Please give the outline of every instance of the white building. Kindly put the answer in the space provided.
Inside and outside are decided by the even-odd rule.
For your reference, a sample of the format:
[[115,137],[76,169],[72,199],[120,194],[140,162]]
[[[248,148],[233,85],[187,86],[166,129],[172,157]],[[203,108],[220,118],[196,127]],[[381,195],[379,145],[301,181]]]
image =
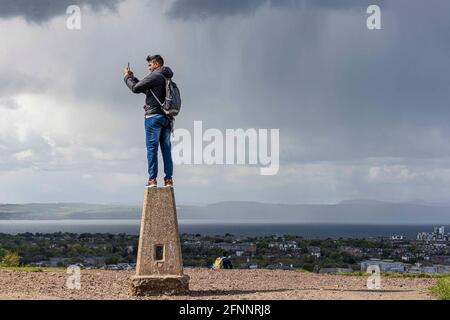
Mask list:
[[361,271],[366,272],[369,266],[374,265],[378,266],[380,268],[381,272],[391,272],[404,273],[405,271],[405,264],[401,262],[395,262],[392,260],[370,259],[368,260],[363,261],[359,264],[361,265]]
[[439,226],[441,227],[434,227],[434,233],[438,235],[444,235],[445,233],[445,227],[443,226]]
[[425,232],[419,232],[417,235],[417,240],[422,241],[450,241],[450,234],[445,234],[445,227],[443,226],[437,226],[433,228],[433,232],[429,233]]
[[309,246],[308,248],[307,246],[308,253],[313,257],[317,258],[317,259],[321,257],[321,251],[320,247],[313,246]]

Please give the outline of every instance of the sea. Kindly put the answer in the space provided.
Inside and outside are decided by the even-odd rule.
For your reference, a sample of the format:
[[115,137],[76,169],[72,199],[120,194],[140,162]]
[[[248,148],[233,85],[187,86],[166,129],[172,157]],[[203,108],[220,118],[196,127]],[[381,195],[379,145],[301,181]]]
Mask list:
[[[207,220],[179,219],[179,233],[185,233],[207,235],[223,235],[227,233],[240,236],[298,235],[308,239],[328,239],[348,238],[357,239],[383,237],[389,237],[395,235],[401,235],[406,239],[415,239],[418,232],[432,232],[435,225],[412,224],[392,225],[366,224],[313,223],[284,223],[267,221],[263,222],[246,221],[238,222]],[[83,233],[108,233],[117,234],[121,233],[137,235],[140,229],[140,220],[108,219],[94,220],[0,220],[0,233],[15,234],[28,232],[33,233],[49,233],[60,232]],[[447,231],[449,226],[444,225]]]

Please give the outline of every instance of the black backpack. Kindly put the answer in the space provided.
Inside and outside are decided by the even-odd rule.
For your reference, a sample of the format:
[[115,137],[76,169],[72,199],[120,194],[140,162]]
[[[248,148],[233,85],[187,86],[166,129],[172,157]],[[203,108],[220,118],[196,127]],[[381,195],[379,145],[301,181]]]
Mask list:
[[152,94],[161,106],[161,108],[166,115],[171,117],[175,117],[180,112],[181,106],[181,98],[179,89],[175,82],[174,82],[169,78],[165,78],[165,84],[166,94],[165,101],[162,103],[157,97],[151,89],[150,90]]

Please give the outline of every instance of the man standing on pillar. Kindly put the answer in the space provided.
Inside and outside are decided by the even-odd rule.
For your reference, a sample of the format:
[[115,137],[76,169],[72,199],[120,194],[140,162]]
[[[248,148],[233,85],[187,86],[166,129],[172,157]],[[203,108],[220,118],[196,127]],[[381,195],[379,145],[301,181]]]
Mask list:
[[165,171],[164,184],[165,187],[173,187],[173,182],[172,178],[173,172],[173,165],[171,153],[171,146],[170,135],[173,128],[173,118],[165,114],[161,107],[161,102],[165,101],[166,95],[166,78],[170,79],[174,76],[172,70],[168,67],[164,66],[164,59],[159,55],[147,56],[147,61],[150,74],[140,81],[135,76],[128,66],[124,71],[125,78],[124,79],[126,84],[133,93],[142,93],[146,94],[146,99],[144,108],[145,112],[145,125],[147,154],[149,179],[146,187],[150,188],[157,187],[158,161],[158,145],[160,145],[164,164],[164,173]]

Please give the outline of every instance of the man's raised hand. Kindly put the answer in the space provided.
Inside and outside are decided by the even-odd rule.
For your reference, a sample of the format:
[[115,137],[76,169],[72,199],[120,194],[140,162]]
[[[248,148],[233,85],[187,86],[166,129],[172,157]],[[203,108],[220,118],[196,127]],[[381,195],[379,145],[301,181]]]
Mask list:
[[124,76],[128,76],[133,77],[134,75],[132,71],[127,67],[124,69]]

